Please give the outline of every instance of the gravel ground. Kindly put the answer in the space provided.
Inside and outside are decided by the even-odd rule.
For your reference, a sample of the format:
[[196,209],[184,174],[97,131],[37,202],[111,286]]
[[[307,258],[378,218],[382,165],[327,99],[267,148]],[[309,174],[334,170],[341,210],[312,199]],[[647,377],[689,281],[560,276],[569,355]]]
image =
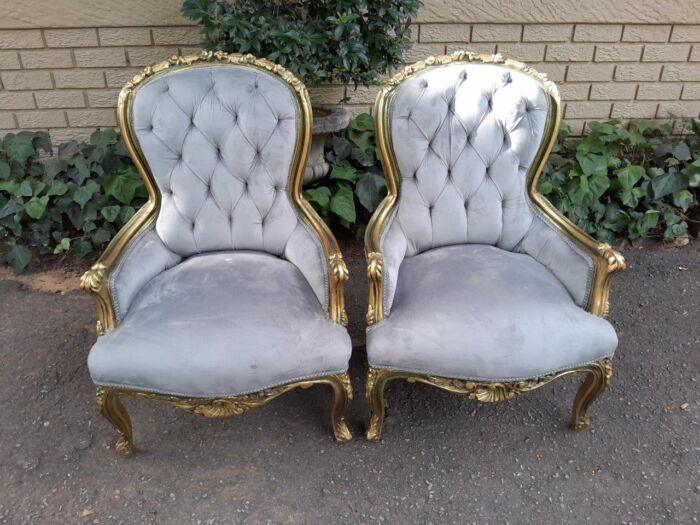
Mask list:
[[698,393],[700,334],[700,242],[683,248],[668,250],[658,247],[626,250],[630,270],[616,278],[611,319],[620,336],[613,385],[591,408],[592,426],[588,432],[572,433],[566,427],[577,385],[574,379],[559,381],[508,403],[482,406],[425,386],[394,382],[387,392],[389,411],[383,441],[374,445],[363,438],[367,409],[362,389],[365,364],[362,327],[366,291],[360,249],[347,250],[353,279],[348,296],[355,349],[351,370],[356,393],[350,423],[356,439],[341,446],[331,441],[328,417],[329,392],[320,388],[294,392],[242,418],[208,420],[154,402],[127,402],[133,419],[138,454],[124,459],[110,450],[116,433],[98,416],[93,399],[94,390],[86,368],[86,355],[95,338],[92,303],[82,292],[55,294],[32,292],[12,280],[0,280],[0,405],[2,412],[0,456],[0,524],[111,523],[411,523],[696,523],[700,518],[700,445]]

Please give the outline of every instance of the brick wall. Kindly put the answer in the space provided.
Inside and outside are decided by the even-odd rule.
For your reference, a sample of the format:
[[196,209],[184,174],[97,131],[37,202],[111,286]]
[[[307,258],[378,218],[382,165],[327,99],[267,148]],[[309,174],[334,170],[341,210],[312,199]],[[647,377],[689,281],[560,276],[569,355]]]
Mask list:
[[[658,24],[636,19],[635,2],[620,0],[613,5],[631,7],[605,16],[621,23],[595,23],[596,11],[578,13],[571,9],[558,13],[527,11],[527,23],[492,23],[491,18],[513,20],[515,15],[469,12],[480,0],[461,5],[459,0],[441,2],[456,9],[438,9],[440,2],[426,2],[413,31],[414,45],[406,58],[408,62],[461,49],[487,53],[497,52],[528,63],[547,74],[559,85],[565,105],[564,117],[575,133],[581,133],[588,121],[613,117],[661,119],[700,115],[700,22],[690,3],[685,17],[678,13],[684,9],[653,15]],[[101,10],[101,27],[83,27],[92,23],[84,4],[75,0],[56,0],[64,8],[51,17],[27,21],[12,13],[0,25],[0,134],[21,129],[49,129],[56,142],[85,137],[96,128],[116,126],[114,109],[120,87],[143,67],[175,54],[196,52],[197,30],[177,15],[180,0],[155,0],[144,10],[144,26],[135,26],[133,11],[143,4],[129,0],[118,3],[120,14],[110,26]],[[347,95],[352,112],[369,111],[378,88],[358,88],[334,85],[312,88],[312,98],[316,104],[334,104]],[[71,4],[81,11],[72,18],[65,13]],[[692,24],[673,23],[671,19],[697,22]],[[38,0],[27,0],[25,12]],[[161,19],[175,25],[159,26]],[[103,5],[108,0],[95,0]],[[554,0],[562,4],[570,0]]]

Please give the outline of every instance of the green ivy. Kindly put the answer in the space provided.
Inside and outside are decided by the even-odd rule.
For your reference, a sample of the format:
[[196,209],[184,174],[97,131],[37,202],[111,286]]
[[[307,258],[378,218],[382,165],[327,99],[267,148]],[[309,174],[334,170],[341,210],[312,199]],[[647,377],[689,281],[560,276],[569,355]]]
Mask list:
[[[23,132],[6,135],[0,144],[0,238],[6,242],[5,261],[18,273],[22,272],[30,262],[32,253],[28,247],[34,247],[40,254],[70,252],[83,257],[94,257],[145,201],[147,196],[145,188],[129,157],[124,145],[114,130],[96,131],[87,143],[70,142],[59,146],[55,156],[48,134],[41,132]],[[51,157],[40,158],[41,153]]]
[[[559,209],[584,230],[601,240],[610,241],[617,237],[636,238],[659,235],[668,240],[687,235],[689,221],[698,221],[700,184],[700,120],[690,120],[685,123],[687,133],[680,137],[670,137],[671,126],[635,121],[625,128],[619,120],[591,124],[589,136],[570,139],[568,126],[563,125],[560,136],[539,183],[539,190]],[[54,150],[47,134],[42,132],[24,132],[6,135],[0,142],[0,239],[5,243],[4,260],[19,274],[31,261],[32,248],[40,254],[59,254],[68,252],[85,257],[95,257],[146,200],[146,191],[118,134],[113,130],[94,132],[88,143],[68,142]],[[361,235],[371,214],[386,194],[386,185],[377,156],[374,122],[369,114],[361,114],[353,119],[347,129],[332,136],[326,146],[326,158],[331,165],[330,175],[305,189],[305,196],[332,228],[341,227]]]
[[326,158],[331,165],[330,176],[305,189],[304,195],[332,228],[336,223],[347,229],[361,234],[372,213],[386,194],[386,183],[377,158],[374,121],[370,114],[361,114],[351,120],[347,129],[332,136],[326,147]]
[[563,124],[558,143],[545,169],[538,188],[554,205],[580,227],[600,240],[610,241],[617,237],[636,238],[659,235],[668,241],[686,235],[689,223],[696,214],[700,181],[700,120],[685,121],[686,134],[679,138],[669,138],[672,128],[672,124],[660,125],[645,121],[632,122],[626,127],[618,119],[602,123],[591,123],[589,133],[584,139],[568,139],[569,128]]
[[402,63],[404,54],[410,44],[410,23],[421,4],[421,0],[303,0],[289,1],[249,0],[184,0],[182,14],[198,23],[203,35],[205,49],[231,52],[248,53],[267,58],[288,68],[308,85],[337,81],[366,85],[375,83],[378,76],[387,73]]

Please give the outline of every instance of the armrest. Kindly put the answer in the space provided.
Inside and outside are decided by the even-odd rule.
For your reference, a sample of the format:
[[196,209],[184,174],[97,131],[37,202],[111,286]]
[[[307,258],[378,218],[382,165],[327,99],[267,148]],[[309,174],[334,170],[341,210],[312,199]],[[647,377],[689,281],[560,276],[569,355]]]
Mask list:
[[328,311],[330,319],[344,326],[348,324],[344,296],[344,286],[349,277],[348,270],[335,238],[328,227],[298,191],[296,203],[300,213],[299,223],[287,243],[284,253],[285,258],[297,267],[307,279],[323,307]]
[[177,264],[182,258],[169,250],[163,243],[155,231],[153,205],[149,201],[115,236],[97,262],[81,278],[81,288],[92,294],[97,310],[96,334],[101,335],[117,327],[126,313],[133,299],[144,284],[163,271]]
[[595,315],[605,317],[609,312],[609,297],[613,274],[626,268],[625,258],[608,244],[599,242],[578,227],[562,214],[543,196],[532,185],[529,197],[535,206],[535,217],[531,228],[520,243],[520,250],[532,256],[551,270],[567,288],[578,305]]
[[387,317],[390,313],[396,289],[399,268],[406,254],[408,243],[399,223],[395,221],[396,213],[392,213],[393,197],[388,197],[380,205],[369,224],[365,233],[365,249],[368,266],[367,271],[369,286],[369,301],[367,315],[367,323],[371,325]]

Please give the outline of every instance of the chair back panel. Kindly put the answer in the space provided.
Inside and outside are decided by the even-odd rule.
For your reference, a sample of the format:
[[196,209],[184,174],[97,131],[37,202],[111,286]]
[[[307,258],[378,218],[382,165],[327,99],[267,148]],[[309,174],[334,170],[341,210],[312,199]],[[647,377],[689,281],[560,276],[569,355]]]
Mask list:
[[388,103],[390,134],[399,173],[399,201],[396,219],[407,238],[407,255],[411,256],[436,247],[467,243],[494,245],[512,251],[528,230],[533,219],[527,195],[527,173],[543,140],[549,108],[549,98],[537,81],[528,75],[497,64],[455,63],[428,69],[405,80],[397,87]]
[[161,194],[160,212],[156,221],[156,232],[170,250],[183,257],[202,252],[224,250],[254,250],[281,255],[298,222],[287,188],[297,140],[300,133],[300,107],[291,89],[282,79],[258,69],[239,65],[226,64],[185,68],[157,76],[138,87],[133,99],[131,114],[131,130]]

